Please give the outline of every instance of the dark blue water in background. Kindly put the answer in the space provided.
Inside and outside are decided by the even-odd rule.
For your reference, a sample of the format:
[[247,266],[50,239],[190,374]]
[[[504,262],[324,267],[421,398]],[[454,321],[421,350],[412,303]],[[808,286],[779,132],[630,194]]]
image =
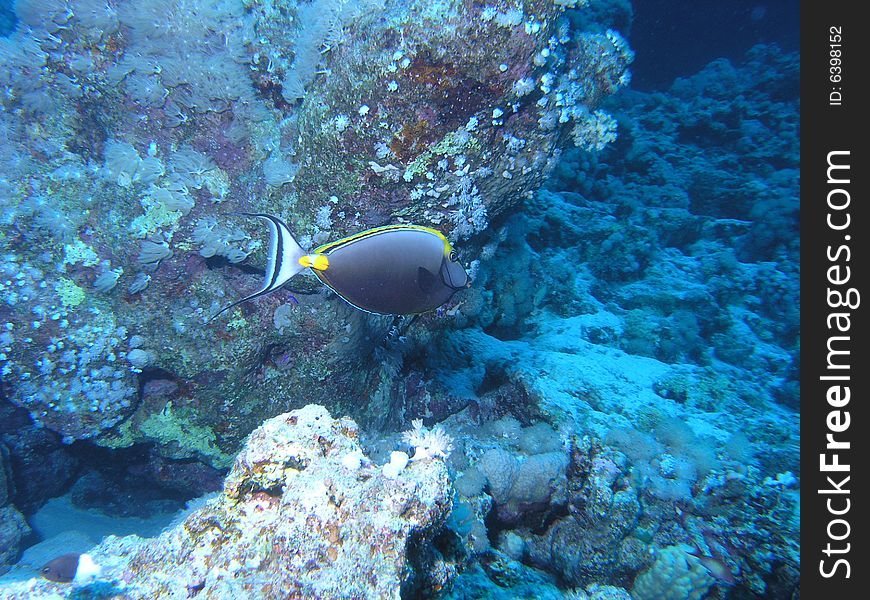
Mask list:
[[632,88],[645,91],[660,90],[668,87],[675,78],[695,73],[715,58],[726,58],[733,61],[740,60],[749,48],[759,43],[776,44],[784,51],[797,51],[799,47],[799,0],[777,0],[769,2],[738,0],[721,2],[713,0],[637,0],[631,4],[634,14],[629,39],[636,56],[632,69]]
[[0,36],[8,35],[15,28],[16,21],[12,5],[12,0],[0,0]]

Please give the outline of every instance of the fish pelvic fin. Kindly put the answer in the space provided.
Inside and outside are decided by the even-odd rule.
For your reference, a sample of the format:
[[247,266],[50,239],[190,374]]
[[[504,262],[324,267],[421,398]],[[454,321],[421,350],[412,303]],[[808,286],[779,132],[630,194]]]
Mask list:
[[266,270],[264,283],[260,290],[228,305],[210,318],[207,324],[214,320],[219,315],[245,302],[270,293],[278,289],[293,277],[308,266],[300,261],[307,253],[301,248],[285,223],[278,217],[264,213],[258,213],[239,212],[233,214],[259,218],[267,222],[270,232],[270,241],[268,250]]

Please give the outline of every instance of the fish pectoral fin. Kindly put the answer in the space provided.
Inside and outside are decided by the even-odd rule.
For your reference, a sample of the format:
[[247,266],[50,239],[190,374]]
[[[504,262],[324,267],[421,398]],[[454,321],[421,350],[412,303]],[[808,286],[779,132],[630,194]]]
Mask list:
[[425,293],[430,293],[436,288],[438,281],[435,274],[421,266],[422,267],[418,267],[418,284],[421,290]]

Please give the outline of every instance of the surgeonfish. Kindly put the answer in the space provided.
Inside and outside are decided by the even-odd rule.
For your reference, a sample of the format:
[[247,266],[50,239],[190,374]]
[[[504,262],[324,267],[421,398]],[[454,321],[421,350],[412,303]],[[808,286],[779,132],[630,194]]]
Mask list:
[[60,583],[67,583],[74,582],[78,584],[86,583],[98,577],[101,571],[101,567],[95,563],[89,554],[69,553],[60,556],[48,562],[41,568],[40,573],[45,579]]
[[265,220],[271,230],[265,280],[260,290],[225,307],[213,316],[212,320],[222,313],[244,302],[274,292],[305,268],[310,268],[319,280],[352,306],[367,312],[388,315],[414,315],[432,310],[446,303],[457,291],[470,287],[471,281],[445,236],[437,230],[417,225],[391,225],[370,229],[320,246],[308,252],[301,248],[284,222],[276,216],[262,213],[238,213]]

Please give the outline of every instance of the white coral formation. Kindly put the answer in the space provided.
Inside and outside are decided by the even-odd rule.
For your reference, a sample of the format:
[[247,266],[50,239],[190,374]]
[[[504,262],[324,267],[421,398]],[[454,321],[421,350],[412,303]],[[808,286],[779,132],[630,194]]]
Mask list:
[[403,440],[416,450],[411,460],[416,461],[423,460],[436,457],[441,458],[446,458],[453,449],[452,439],[439,425],[430,430],[424,427],[422,419],[412,420],[412,429],[403,433]]
[[126,142],[115,140],[108,140],[105,147],[105,161],[104,172],[107,178],[116,181],[119,186],[127,188],[136,183],[148,184],[153,182],[164,174],[165,168],[159,159],[149,156],[142,159],[134,147]]
[[715,581],[698,559],[687,552],[691,550],[688,546],[674,545],[659,550],[654,564],[636,578],[630,595],[636,600],[699,600],[705,596]]
[[534,79],[526,77],[519,80],[515,81],[512,87],[514,93],[519,97],[526,96],[535,90],[535,83]]
[[[269,419],[252,432],[229,473],[222,492],[186,516],[185,520],[152,539],[110,536],[88,552],[94,564],[101,566],[100,581],[122,581],[124,599],[189,598],[191,586],[199,588],[197,598],[312,598],[397,599],[435,552],[427,545],[452,508],[449,476],[443,461],[418,462],[405,469],[400,478],[390,479],[367,467],[356,424],[348,419],[333,419],[323,406],[312,405]],[[8,600],[53,597],[59,585],[40,578],[0,584],[0,597]],[[347,468],[358,461],[366,471]]]
[[460,180],[459,189],[447,200],[446,204],[451,207],[459,205],[451,215],[451,220],[454,225],[452,236],[459,240],[466,239],[484,230],[488,225],[488,214],[486,206],[480,193],[471,176],[463,175]]
[[202,257],[209,258],[216,256],[224,256],[232,263],[238,263],[244,260],[253,248],[253,246],[245,243],[249,236],[239,228],[232,229],[220,223],[215,218],[205,218],[198,221],[192,237],[194,242],[201,245],[199,252]]
[[356,450],[350,452],[343,457],[342,456],[341,462],[343,466],[352,471],[356,471],[361,468],[365,460],[367,460],[365,456],[361,450]]
[[102,273],[94,280],[93,284],[96,289],[102,293],[106,293],[113,289],[117,283],[118,280],[123,272],[123,268],[117,267],[118,268],[106,270]]
[[572,133],[575,146],[588,151],[600,151],[608,144],[616,140],[617,136],[617,121],[611,116],[600,109],[593,112],[582,111],[575,118],[575,123]]
[[264,163],[263,168],[264,176],[266,184],[273,187],[280,187],[291,182],[295,179],[298,169],[298,165],[292,163],[284,158],[279,151],[274,151]]
[[137,259],[140,265],[146,266],[148,265],[155,267],[162,260],[171,257],[173,253],[166,242],[157,242],[147,239],[141,243],[140,252]]
[[391,454],[390,461],[382,467],[382,472],[385,477],[392,479],[396,479],[406,467],[409,461],[409,457],[405,452],[397,451],[393,451]]

